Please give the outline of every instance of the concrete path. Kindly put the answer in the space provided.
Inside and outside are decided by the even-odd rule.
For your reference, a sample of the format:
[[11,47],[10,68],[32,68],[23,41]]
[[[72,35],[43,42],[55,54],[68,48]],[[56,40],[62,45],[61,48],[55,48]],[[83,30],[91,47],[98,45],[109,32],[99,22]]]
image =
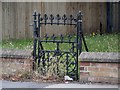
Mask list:
[[2,88],[43,88],[49,85],[53,85],[50,83],[42,83],[28,82],[18,82],[4,81],[0,81],[2,84],[3,85],[0,85]]
[[34,90],[39,90],[39,88],[118,88],[118,85],[106,85],[92,84],[88,84],[90,85],[86,84],[72,83],[64,84],[66,83],[59,84],[47,83],[43,83],[29,82],[18,82],[4,81],[0,81],[0,84],[2,83],[2,85],[0,85],[0,86],[0,90],[2,88],[37,88]]
[[100,85],[96,84],[92,85],[91,83],[91,85],[85,84],[77,84],[71,83],[69,84],[56,84],[45,87],[48,88],[118,88],[118,85]]

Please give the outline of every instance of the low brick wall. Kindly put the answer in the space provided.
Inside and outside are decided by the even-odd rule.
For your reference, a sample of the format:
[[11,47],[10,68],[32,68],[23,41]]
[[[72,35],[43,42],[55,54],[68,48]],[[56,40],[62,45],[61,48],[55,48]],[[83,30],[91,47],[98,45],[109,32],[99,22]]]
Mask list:
[[119,77],[118,73],[119,75],[118,66],[120,65],[118,55],[118,53],[110,53],[94,52],[84,52],[79,56],[80,68],[80,81],[89,82],[95,82],[100,83],[98,82],[107,83],[118,83],[118,75]]
[[32,64],[31,51],[29,50],[14,50],[10,49],[12,50],[2,50],[2,55],[0,57],[0,63],[2,63],[0,67],[1,67],[1,69],[2,73],[1,71],[2,78],[11,76],[15,76],[17,74],[22,74],[20,73],[24,74],[26,72],[31,72],[32,70]]
[[[94,82],[111,83],[118,83],[118,73],[119,71],[118,66],[120,65],[118,55],[118,53],[110,53],[94,52],[82,52],[80,56],[79,55],[80,69],[80,81],[87,82]],[[0,78],[1,79],[7,76],[9,79],[9,76],[20,76],[18,74],[26,72],[28,73],[33,71],[32,68],[33,60],[32,62],[31,51],[29,50],[1,50],[2,54],[0,56],[0,63],[3,63],[1,64],[0,65],[0,72],[0,76],[3,75]],[[18,77],[16,78],[20,79]]]

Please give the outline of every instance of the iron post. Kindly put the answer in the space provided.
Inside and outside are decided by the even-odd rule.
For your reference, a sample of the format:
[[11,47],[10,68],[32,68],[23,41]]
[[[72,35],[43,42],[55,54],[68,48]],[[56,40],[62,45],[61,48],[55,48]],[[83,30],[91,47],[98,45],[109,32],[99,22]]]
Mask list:
[[[33,23],[34,31],[34,45],[33,56],[34,62],[36,62],[36,57],[37,59],[36,54],[36,49],[37,41],[36,36],[37,38],[37,32],[36,34],[37,30],[37,14],[35,10],[33,14],[34,20],[34,25]],[[33,63],[33,65],[35,65],[35,63]],[[34,66],[33,67],[34,70]]]

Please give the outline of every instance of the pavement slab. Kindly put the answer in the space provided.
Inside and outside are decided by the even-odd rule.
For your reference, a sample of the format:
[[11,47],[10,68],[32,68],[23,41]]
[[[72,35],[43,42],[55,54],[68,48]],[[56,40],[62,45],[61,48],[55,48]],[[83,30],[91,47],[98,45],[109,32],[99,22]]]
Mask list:
[[[112,90],[110,89],[114,90],[118,90],[118,85],[107,85],[93,84],[86,84],[72,83],[65,84],[65,83],[56,84],[54,83],[44,83],[30,82],[14,82],[8,81],[0,80],[0,83],[2,83],[2,85],[0,85],[0,89],[4,90],[39,90],[43,89],[41,90],[47,89],[47,90],[51,88],[51,90],[53,89],[56,90],[56,89],[59,90],[57,89],[63,90],[60,88],[62,88],[66,89],[64,88],[74,89],[72,88],[76,89],[74,88],[81,90],[83,90],[79,88],[87,88],[85,90],[89,88],[89,90],[94,88],[105,88],[105,90]],[[7,89],[5,89],[5,88],[9,88]],[[23,89],[18,89],[21,88]],[[4,89],[1,89],[3,88],[4,88]]]
[[91,84],[92,85],[88,84],[90,85],[86,84],[76,84],[70,83],[68,84],[56,84],[45,87],[48,88],[118,88],[118,85],[105,85],[93,84],[95,85]]
[[44,83],[30,82],[18,82],[4,81],[0,81],[1,82],[2,82],[1,88],[43,88],[49,85],[53,85],[50,83]]

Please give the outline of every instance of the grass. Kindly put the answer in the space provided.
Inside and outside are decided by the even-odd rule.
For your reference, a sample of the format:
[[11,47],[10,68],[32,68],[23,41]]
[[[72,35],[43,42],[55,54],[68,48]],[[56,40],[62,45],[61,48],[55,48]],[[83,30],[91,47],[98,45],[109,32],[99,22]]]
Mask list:
[[7,49],[32,49],[32,45],[33,41],[30,39],[23,39],[15,40],[17,39],[14,39],[10,40],[3,40],[1,45],[0,43],[0,45],[1,47]]
[[[119,48],[118,43],[119,34],[105,34],[101,36],[99,35],[85,35],[85,39],[89,50],[89,52],[118,52],[118,46]],[[31,39],[23,39],[17,40],[11,39],[13,40],[3,40],[1,44],[0,42],[0,46],[1,48],[10,49],[31,49],[32,51],[33,47],[33,40]],[[47,49],[54,50],[56,45],[52,43],[43,43],[44,48]],[[61,47],[60,48],[64,50],[68,50],[68,48],[72,45],[68,44],[61,44]],[[83,44],[83,51],[85,51],[84,46]]]
[[119,34],[105,34],[101,36],[100,35],[92,36],[88,36],[84,37],[86,38],[87,45],[89,49],[90,52],[118,52],[119,48],[118,50],[119,45],[118,47],[118,42]]

